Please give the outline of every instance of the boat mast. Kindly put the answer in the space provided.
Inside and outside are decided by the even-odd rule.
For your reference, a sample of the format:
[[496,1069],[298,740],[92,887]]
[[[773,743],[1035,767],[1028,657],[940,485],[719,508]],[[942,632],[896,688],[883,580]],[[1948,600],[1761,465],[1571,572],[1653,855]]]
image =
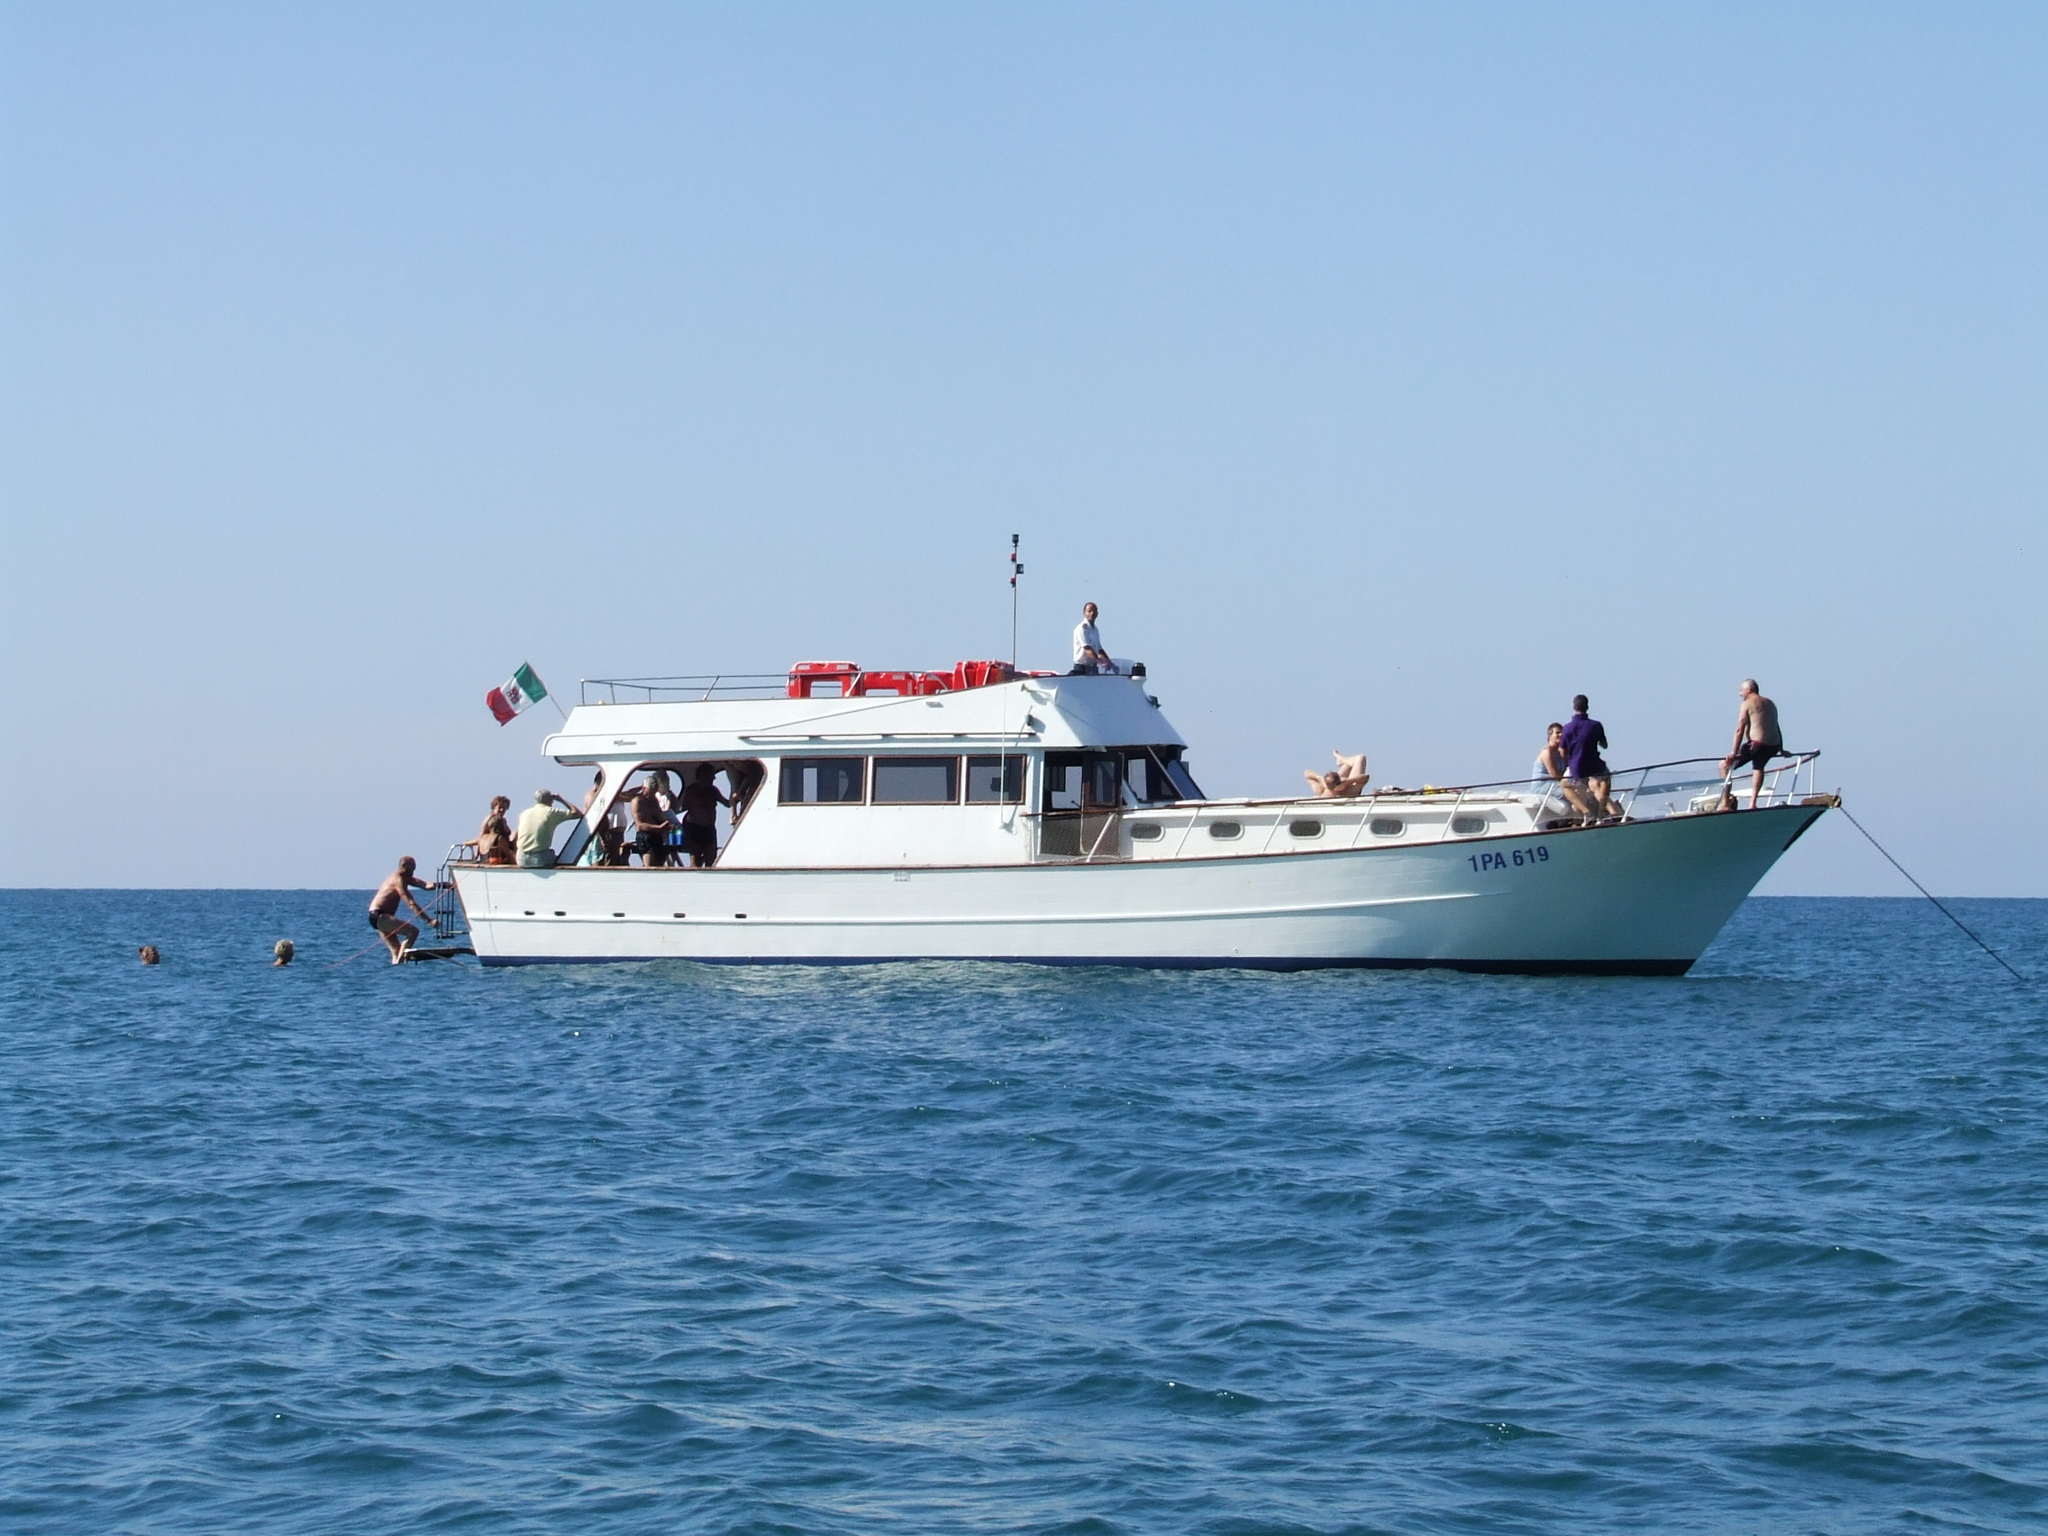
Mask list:
[[1009,583],[1012,593],[1012,652],[1010,665],[1013,673],[1016,669],[1018,646],[1018,578],[1024,569],[1019,560],[1020,535],[1013,533],[1009,559],[1011,568]]

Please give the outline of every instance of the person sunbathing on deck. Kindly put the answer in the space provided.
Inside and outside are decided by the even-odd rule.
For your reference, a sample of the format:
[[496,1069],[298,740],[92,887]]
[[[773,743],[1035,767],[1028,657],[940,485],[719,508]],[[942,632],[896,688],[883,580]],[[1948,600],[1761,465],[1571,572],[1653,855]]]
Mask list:
[[1337,770],[1318,773],[1313,770],[1304,770],[1304,778],[1312,786],[1315,796],[1321,798],[1354,798],[1360,795],[1369,780],[1366,754],[1346,755],[1333,749],[1333,754],[1339,766]]

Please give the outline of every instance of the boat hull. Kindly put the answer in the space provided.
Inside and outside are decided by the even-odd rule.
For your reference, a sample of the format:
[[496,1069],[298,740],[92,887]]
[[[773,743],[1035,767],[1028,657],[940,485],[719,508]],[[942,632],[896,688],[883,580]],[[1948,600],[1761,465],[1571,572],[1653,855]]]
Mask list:
[[1826,809],[1805,805],[1393,848],[1089,864],[875,869],[526,869],[476,865],[455,872],[477,956],[486,965],[679,959],[715,963],[850,963],[951,959],[1168,967],[1443,967],[1488,972],[1677,975],[1687,970],[1770,866]]

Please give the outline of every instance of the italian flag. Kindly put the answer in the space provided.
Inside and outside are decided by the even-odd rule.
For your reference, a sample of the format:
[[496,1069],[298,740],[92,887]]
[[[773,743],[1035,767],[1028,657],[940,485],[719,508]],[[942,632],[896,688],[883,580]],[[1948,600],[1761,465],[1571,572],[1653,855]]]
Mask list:
[[509,722],[534,703],[548,696],[545,686],[529,665],[522,664],[508,681],[488,693],[486,701],[493,714],[501,725]]

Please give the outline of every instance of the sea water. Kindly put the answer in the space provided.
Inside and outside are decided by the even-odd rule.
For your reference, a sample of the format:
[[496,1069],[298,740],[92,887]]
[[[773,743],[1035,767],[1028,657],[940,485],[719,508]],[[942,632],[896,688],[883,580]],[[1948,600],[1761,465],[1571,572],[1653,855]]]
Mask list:
[[[1924,902],[1752,900],[1687,979],[1492,978],[1445,973],[1202,974],[938,964],[837,968],[387,966],[353,893],[11,893],[0,899],[0,1528],[10,1532],[1783,1532],[2048,1530],[2048,995],[2008,977]],[[1960,915],[2032,977],[2048,975],[2048,902],[1961,902]],[[279,936],[300,946],[288,970],[267,963]]]

